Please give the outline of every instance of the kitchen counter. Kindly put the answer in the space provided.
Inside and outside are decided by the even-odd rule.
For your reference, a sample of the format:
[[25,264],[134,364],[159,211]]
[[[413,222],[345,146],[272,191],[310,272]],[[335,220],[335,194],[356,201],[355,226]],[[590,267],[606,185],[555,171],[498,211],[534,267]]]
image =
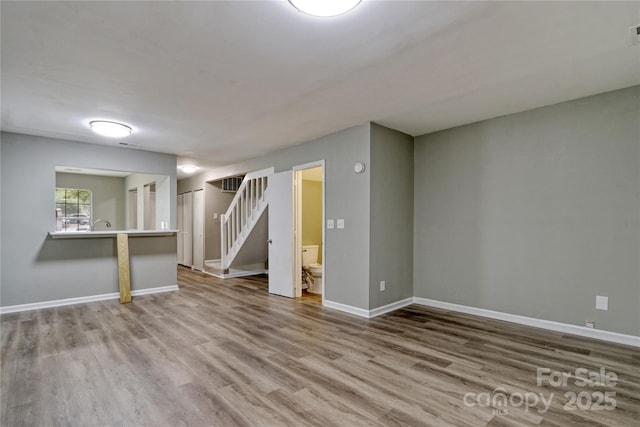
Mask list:
[[170,236],[176,234],[179,230],[116,230],[110,231],[88,231],[66,232],[49,232],[49,236],[53,239],[68,239],[91,238],[115,238],[119,234],[126,234],[130,237],[153,237]]

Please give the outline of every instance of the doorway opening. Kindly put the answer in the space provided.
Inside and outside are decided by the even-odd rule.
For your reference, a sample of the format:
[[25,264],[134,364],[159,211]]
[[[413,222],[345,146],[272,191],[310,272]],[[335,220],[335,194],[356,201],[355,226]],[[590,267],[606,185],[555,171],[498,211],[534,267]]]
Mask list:
[[325,289],[325,249],[324,240],[325,192],[324,161],[319,161],[298,166],[293,168],[294,176],[294,201],[293,235],[294,247],[294,295],[310,302],[321,304],[324,299]]
[[144,214],[143,225],[144,230],[156,230],[156,186],[155,182],[148,184],[144,185],[143,190],[143,210]]
[[127,229],[138,230],[138,193],[137,188],[133,188],[128,190],[128,203],[129,207],[128,212],[128,224]]

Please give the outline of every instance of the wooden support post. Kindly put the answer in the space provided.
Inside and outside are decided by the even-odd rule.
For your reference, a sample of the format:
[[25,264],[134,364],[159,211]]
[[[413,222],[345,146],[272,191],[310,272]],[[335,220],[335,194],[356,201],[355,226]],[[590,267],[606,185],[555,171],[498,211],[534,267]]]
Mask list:
[[119,279],[120,303],[127,303],[131,302],[131,295],[130,272],[129,257],[128,234],[120,233],[117,236],[118,273]]

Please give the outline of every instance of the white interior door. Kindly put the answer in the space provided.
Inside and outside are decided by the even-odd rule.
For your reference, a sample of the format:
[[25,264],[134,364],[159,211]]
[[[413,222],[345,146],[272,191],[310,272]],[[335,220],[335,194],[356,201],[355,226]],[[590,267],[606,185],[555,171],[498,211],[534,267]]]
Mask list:
[[293,246],[293,191],[292,170],[271,175],[268,182],[269,212],[269,293],[290,297],[294,297],[294,269]]
[[188,192],[183,195],[184,199],[183,210],[184,232],[183,247],[184,252],[183,255],[184,265],[188,266],[192,266],[192,251],[193,247],[192,230],[192,219],[193,211],[192,204],[193,196],[191,192]]
[[204,269],[204,194],[204,190],[198,190],[193,192],[193,268],[203,271]]
[[184,209],[184,197],[181,193],[177,197],[177,226],[178,230],[177,237],[177,261],[180,265],[184,263]]

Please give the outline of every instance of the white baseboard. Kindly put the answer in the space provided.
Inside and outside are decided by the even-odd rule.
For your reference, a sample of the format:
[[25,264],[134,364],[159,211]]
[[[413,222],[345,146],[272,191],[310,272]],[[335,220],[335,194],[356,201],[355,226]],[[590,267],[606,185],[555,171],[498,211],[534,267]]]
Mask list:
[[412,297],[370,310],[355,307],[324,299],[323,306],[366,318],[371,318],[385,314],[412,304],[416,304],[494,319],[564,333],[632,346],[640,348],[640,337],[602,330],[588,328],[581,326],[534,318],[451,303],[417,297]]
[[[48,301],[10,306],[0,307],[0,314],[4,314],[27,311],[64,306],[85,303],[108,300],[117,299],[120,297],[120,293],[116,292],[114,293],[104,294]],[[179,290],[177,285],[151,288],[136,290],[131,291],[131,296],[138,296]]]
[[414,303],[414,298],[410,297],[403,300],[398,301],[370,310],[369,311],[369,318],[371,318],[385,314],[396,310],[410,305]]
[[[133,290],[131,293],[132,296],[140,296],[149,294],[162,293],[167,292],[178,291],[179,287],[176,285],[171,285],[169,286],[159,287],[142,289],[138,290]],[[119,293],[118,296],[119,298]]]
[[356,315],[362,317],[369,318],[369,310],[363,309],[332,301],[325,299],[322,304],[326,307],[334,309]]
[[398,301],[370,310],[363,309],[331,301],[325,299],[323,303],[324,306],[366,318],[373,318],[409,305],[414,303],[413,297]]
[[602,330],[588,328],[581,326],[540,319],[484,309],[417,297],[413,297],[414,304],[416,304],[480,316],[519,324],[553,331],[565,333],[617,343],[636,347],[640,347],[640,337]]
[[221,279],[237,278],[258,275],[265,274],[269,273],[264,269],[259,270],[255,270],[249,271],[241,270],[243,271],[231,271],[227,274],[220,274],[214,273],[207,271],[201,271],[202,273]]

